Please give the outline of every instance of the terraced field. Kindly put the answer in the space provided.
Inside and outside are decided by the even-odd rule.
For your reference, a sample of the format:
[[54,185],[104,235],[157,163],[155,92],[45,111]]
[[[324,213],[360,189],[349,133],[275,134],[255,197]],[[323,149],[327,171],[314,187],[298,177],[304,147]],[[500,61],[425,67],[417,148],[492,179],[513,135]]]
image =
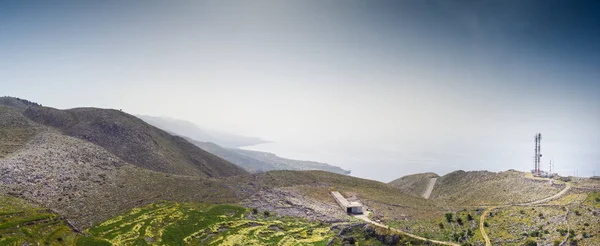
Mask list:
[[4,197],[0,196],[0,245],[74,245],[78,235],[72,231],[65,221],[61,219],[49,211],[26,203],[22,200],[10,197]]
[[102,223],[87,230],[95,239],[118,245],[304,245],[308,244],[325,245],[333,235],[327,225],[313,223],[291,218],[285,219],[271,217],[257,211],[252,212],[242,207],[231,205],[213,205],[165,202],[134,209],[123,215]]

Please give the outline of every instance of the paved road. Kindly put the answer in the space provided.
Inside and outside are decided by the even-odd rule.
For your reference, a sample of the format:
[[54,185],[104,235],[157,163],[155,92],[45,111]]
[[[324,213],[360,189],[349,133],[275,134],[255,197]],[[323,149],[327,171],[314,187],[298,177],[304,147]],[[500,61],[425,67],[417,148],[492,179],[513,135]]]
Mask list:
[[428,199],[430,196],[435,184],[437,180],[437,178],[431,178],[429,181],[427,188],[423,194],[422,195],[423,198]]
[[[429,241],[438,244],[454,246],[459,246],[461,245],[455,243],[449,242],[440,241],[429,239],[419,236],[402,231],[394,228],[390,228],[390,230],[392,230],[398,233],[414,238],[426,241]],[[366,214],[358,215],[354,215],[354,217],[363,220],[376,226],[382,227],[387,229],[389,227],[385,225],[384,224],[373,221],[368,218],[368,213],[364,213]]]
[[486,215],[494,209],[498,207],[522,206],[534,205],[543,203],[556,199],[560,197],[566,193],[571,189],[571,184],[567,183],[565,183],[565,188],[558,193],[552,196],[539,200],[531,202],[519,204],[507,205],[489,207],[485,210],[483,211],[481,216],[480,219],[480,231],[485,241],[486,245],[487,246],[491,246],[491,243],[489,238],[486,232],[485,231],[484,222]]

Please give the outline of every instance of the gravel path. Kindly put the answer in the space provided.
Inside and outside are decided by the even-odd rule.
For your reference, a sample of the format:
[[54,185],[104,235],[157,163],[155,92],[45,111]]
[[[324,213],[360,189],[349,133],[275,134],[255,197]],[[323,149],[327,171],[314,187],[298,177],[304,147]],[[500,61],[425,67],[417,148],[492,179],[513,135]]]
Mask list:
[[423,198],[427,199],[429,198],[431,194],[435,184],[437,180],[437,178],[431,178],[429,181],[427,188],[423,194],[422,195]]

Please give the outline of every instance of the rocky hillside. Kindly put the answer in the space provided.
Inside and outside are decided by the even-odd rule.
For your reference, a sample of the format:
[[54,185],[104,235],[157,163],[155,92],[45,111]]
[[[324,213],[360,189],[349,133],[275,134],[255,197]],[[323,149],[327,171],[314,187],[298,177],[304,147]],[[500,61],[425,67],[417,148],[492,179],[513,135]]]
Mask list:
[[275,170],[320,170],[342,174],[350,174],[350,171],[324,163],[309,161],[294,160],[283,158],[271,153],[257,151],[253,151],[233,148],[225,148],[213,143],[197,141],[187,138],[190,142],[203,149],[243,168],[247,171],[253,173]]
[[4,157],[16,151],[20,148],[30,139],[35,135],[39,127],[26,119],[17,109],[0,105],[0,158]]
[[397,188],[407,193],[417,196],[421,196],[425,191],[428,185],[431,178],[438,178],[439,175],[432,173],[420,173],[416,174],[408,175],[392,181],[388,183],[388,184]]
[[538,200],[555,194],[562,189],[562,185],[550,181],[538,180],[527,178],[525,173],[511,170],[503,172],[473,171],[467,172],[460,170],[445,175],[437,179],[436,184],[429,199],[441,201],[448,205],[462,206],[479,205],[489,205],[521,203]]
[[44,206],[69,219],[76,227],[85,228],[95,223],[119,214],[128,209],[148,203],[164,200],[218,202],[238,202],[234,192],[221,181],[212,179],[206,179],[196,176],[182,176],[149,170],[132,165],[94,143],[65,135],[59,130],[36,123],[23,116],[16,108],[0,107],[0,129],[9,133],[19,129],[26,134],[15,135],[11,138],[0,138],[0,152],[5,153],[0,160],[0,193],[20,197]]
[[66,110],[62,110],[46,107],[31,107],[22,112],[26,117],[38,123],[59,129],[64,134],[97,144],[127,162],[140,167],[156,171],[174,174],[191,175],[205,177],[219,177],[244,174],[244,170],[230,163],[197,147],[180,137],[175,136],[148,124],[133,116],[117,110],[93,108],[78,108]]
[[14,97],[4,96],[0,98],[0,105],[13,108],[22,111],[30,107],[35,106],[40,106],[42,105],[23,99],[18,98]]

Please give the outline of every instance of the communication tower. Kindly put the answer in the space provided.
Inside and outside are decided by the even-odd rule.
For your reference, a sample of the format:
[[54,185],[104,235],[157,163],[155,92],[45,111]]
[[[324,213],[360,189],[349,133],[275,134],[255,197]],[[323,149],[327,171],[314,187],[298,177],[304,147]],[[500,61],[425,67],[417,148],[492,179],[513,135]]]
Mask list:
[[534,175],[541,175],[540,161],[542,156],[540,148],[541,148],[541,133],[537,133],[534,137],[535,146],[534,153],[534,168],[532,171]]

